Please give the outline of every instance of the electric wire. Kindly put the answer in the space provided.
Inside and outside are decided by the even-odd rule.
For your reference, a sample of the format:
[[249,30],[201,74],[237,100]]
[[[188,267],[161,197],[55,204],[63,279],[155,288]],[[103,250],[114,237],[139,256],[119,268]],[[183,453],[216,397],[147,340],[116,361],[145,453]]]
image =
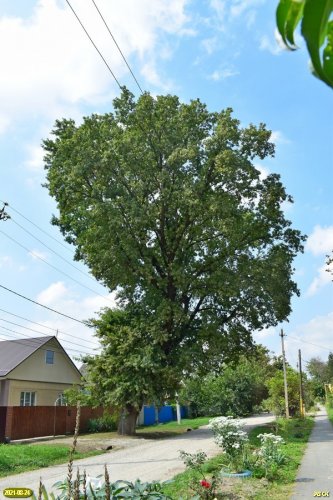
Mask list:
[[[47,333],[41,332],[38,330],[33,329],[17,323],[10,321],[0,317],[0,321],[3,321],[12,325],[17,326],[19,327],[44,336],[49,336]],[[67,343],[73,345],[77,346],[82,347],[82,345],[75,342],[69,341],[71,340],[62,339],[62,341]],[[87,349],[94,350],[92,347],[84,346]]]
[[122,57],[126,65],[130,72],[138,87],[142,94],[143,93],[144,93],[143,89],[142,89],[129,64],[120,47],[110,29],[106,21],[98,7],[94,0],[91,1],[94,5],[101,18],[109,33],[111,37]]
[[333,352],[333,348],[330,348],[313,343],[305,340],[288,335],[285,335],[288,337],[294,340],[304,343],[306,343],[313,346],[320,348],[324,350],[329,350],[327,351]]
[[31,302],[44,308],[57,314],[67,318],[84,325],[87,326],[85,322],[73,317],[49,307],[42,304],[19,293],[15,291],[0,284],[0,288],[2,288],[9,292],[14,294],[19,297]]
[[[0,308],[0,312],[3,312],[10,315],[29,322],[30,323],[35,324],[43,328],[45,328],[55,332],[64,335],[80,340],[82,342],[90,343],[94,345],[96,344],[92,341],[86,340],[72,334],[65,332],[62,330],[45,325],[42,324],[34,321],[30,319],[16,314]],[[87,348],[89,348],[88,345]]]
[[[28,343],[34,347],[42,346],[41,345],[40,343],[36,341],[36,338],[29,337],[29,335],[24,334],[8,328],[4,327],[0,325],[0,329],[2,329],[12,333],[1,333],[1,335],[6,335],[12,337],[13,337],[15,342],[26,346],[27,344],[24,339],[20,338],[17,338],[13,335],[11,334],[13,333],[17,335],[26,337],[28,341],[30,342]],[[91,355],[93,354],[84,351],[80,351],[72,348],[65,348],[69,351],[75,352],[80,354]],[[45,352],[46,351],[51,349],[46,349],[44,347]],[[57,350],[58,353],[61,350]]]
[[70,3],[69,0],[66,0],[66,2],[70,8],[84,31],[92,44],[100,56],[110,73],[116,82],[119,88],[122,89],[122,87],[111,69],[109,65],[96,45],[81,21],[76,12]]
[[6,233],[5,232],[0,230],[0,233],[4,235],[9,239],[19,246],[25,250],[31,255],[39,260],[40,260],[50,267],[68,278],[76,283],[80,286],[86,289],[92,293],[99,296],[109,302],[113,304],[113,301],[107,297],[106,297],[74,278],[67,273],[61,270],[33,251],[32,251],[19,242],[14,238],[10,236]]
[[57,252],[41,240],[28,230],[21,225],[11,217],[11,221],[32,237],[37,241],[62,260],[86,277],[87,277],[91,280],[96,284],[96,279],[92,277],[92,276],[85,272],[80,269]]
[[63,243],[32,221],[8,203],[1,200],[0,200],[2,203],[6,203],[10,210],[14,211],[16,213],[21,217],[34,226],[40,231],[42,232],[57,243],[67,250],[73,254],[74,250],[68,246],[64,245]]

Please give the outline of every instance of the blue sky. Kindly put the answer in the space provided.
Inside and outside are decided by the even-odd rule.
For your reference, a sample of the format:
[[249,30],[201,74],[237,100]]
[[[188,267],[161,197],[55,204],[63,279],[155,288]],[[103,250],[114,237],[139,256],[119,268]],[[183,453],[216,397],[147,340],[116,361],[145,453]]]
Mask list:
[[[308,69],[308,57],[302,38],[297,38],[301,49],[291,54],[281,49],[275,39],[275,2],[266,0],[121,0],[96,0],[142,87],[154,94],[173,93],[185,101],[199,97],[214,112],[230,106],[242,124],[266,122],[276,146],[276,157],[256,164],[262,171],[279,173],[288,192],[294,199],[294,204],[285,207],[286,214],[296,228],[309,236],[304,253],[295,260],[295,277],[302,295],[293,299],[293,310],[288,323],[255,334],[255,339],[280,354],[279,328],[285,329],[288,361],[295,366],[299,347],[305,361],[315,355],[325,359],[333,346],[333,287],[330,276],[325,270],[325,256],[333,247],[333,153],[332,90],[312,76]],[[0,78],[1,105],[0,114],[1,177],[0,199],[9,203],[10,220],[0,222],[0,284],[47,306],[79,319],[89,318],[102,307],[114,304],[112,295],[90,277],[86,268],[72,260],[72,251],[49,221],[56,206],[41,183],[45,181],[40,143],[49,133],[56,118],[71,117],[79,122],[84,114],[109,112],[118,88],[65,2],[61,0],[0,0],[1,73]],[[70,354],[91,353],[97,345],[90,330],[78,323],[41,308],[0,288],[0,340],[39,335],[18,325],[47,334],[59,329],[59,338]],[[90,0],[72,0],[72,4],[118,79],[137,95],[138,89]],[[42,232],[40,228],[56,238],[60,244]]]

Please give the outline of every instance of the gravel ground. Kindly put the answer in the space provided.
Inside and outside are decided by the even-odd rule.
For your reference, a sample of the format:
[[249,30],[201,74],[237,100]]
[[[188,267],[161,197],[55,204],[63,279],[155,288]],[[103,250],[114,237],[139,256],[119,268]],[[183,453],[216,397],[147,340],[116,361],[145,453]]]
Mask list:
[[[179,457],[179,450],[183,450],[189,453],[193,453],[202,450],[210,457],[216,455],[220,450],[214,442],[211,431],[206,427],[201,428],[172,438],[165,438],[160,440],[121,438],[111,439],[111,445],[116,445],[116,440],[119,439],[118,444],[122,449],[111,450],[105,454],[75,461],[74,474],[76,474],[76,468],[79,467],[81,472],[85,469],[89,477],[95,477],[102,473],[105,463],[108,467],[111,481],[121,479],[133,481],[139,477],[142,481],[163,480],[170,479],[176,474],[184,470],[184,466]],[[65,478],[67,474],[67,464],[50,467],[20,474],[0,480],[0,496],[3,489],[9,487],[26,487],[37,491],[40,476],[49,492],[54,483]],[[247,427],[266,424],[274,420],[273,416],[266,414],[245,419]],[[103,441],[105,447],[108,441]]]

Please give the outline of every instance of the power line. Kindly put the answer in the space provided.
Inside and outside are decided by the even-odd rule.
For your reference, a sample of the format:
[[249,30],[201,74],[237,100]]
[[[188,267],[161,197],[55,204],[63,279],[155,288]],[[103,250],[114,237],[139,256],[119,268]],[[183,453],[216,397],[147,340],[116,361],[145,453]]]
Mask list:
[[74,250],[71,248],[65,245],[46,231],[40,227],[35,223],[28,218],[12,206],[7,203],[0,200],[1,202],[5,204],[12,210],[27,221],[38,229],[38,230],[42,232],[50,238],[54,240],[54,241],[73,254]]
[[[0,321],[5,321],[5,322],[10,324],[39,334],[45,336],[49,336],[48,334],[25,326],[5,319],[4,318],[0,318]],[[82,347],[82,345],[75,342],[73,342],[69,340],[63,339],[63,342],[65,342],[73,345]],[[86,346],[85,348],[87,348],[91,350],[94,348]]]
[[99,296],[108,301],[112,303],[111,299],[108,299],[110,298],[104,296],[98,292],[85,285],[65,272],[61,270],[36,253],[32,251],[23,245],[14,238],[10,236],[6,233],[5,232],[0,230],[0,233],[4,235],[9,239],[19,246],[25,250],[31,255],[36,258],[40,260],[50,267],[68,278],[76,283],[80,286],[88,290],[92,293]]
[[66,314],[58,311],[42,304],[19,293],[6,287],[5,286],[0,284],[0,287],[11,293],[12,293],[22,298],[42,307],[55,313],[62,316],[77,322],[86,326],[87,326],[86,323],[73,317]]
[[106,21],[94,0],[91,1],[94,5],[101,18],[109,33],[116,46],[122,57],[126,65],[130,72],[138,87],[142,94],[144,92],[141,87],[131,68],[124,55],[114,36],[111,31]]
[[16,314],[0,308],[0,311],[10,315],[37,325],[43,328],[49,329],[50,330],[73,338],[78,339],[82,342],[90,343],[94,345],[96,344],[92,341],[86,340],[72,334],[65,332],[62,330],[45,325],[42,324],[34,321],[30,319]]
[[36,240],[57,256],[57,257],[61,259],[76,270],[82,274],[86,277],[87,277],[91,280],[96,284],[96,279],[92,277],[92,276],[85,272],[80,269],[72,263],[66,259],[57,252],[50,247],[32,233],[17,222],[11,217],[11,221]]
[[313,346],[326,350],[330,351],[331,353],[333,350],[333,348],[330,348],[319,345],[305,340],[288,335],[288,337],[294,340],[296,340],[300,342],[306,343]]
[[111,69],[109,65],[96,45],[81,21],[74,9],[70,3],[69,0],[66,0],[66,2],[70,8],[84,31],[92,44],[100,56],[109,71],[119,87],[122,91],[122,87]]
[[[0,326],[0,329],[4,329],[25,337],[27,337],[26,339],[18,338],[14,334],[8,333],[0,332],[0,335],[14,339],[9,341],[25,346],[30,345],[44,351],[51,350],[44,347],[38,342],[36,337],[32,338],[24,334],[8,329],[4,327]],[[69,356],[66,350],[64,352],[58,348],[52,346],[52,350],[60,354]],[[69,351],[77,352],[80,354],[92,355],[83,351],[77,351],[70,348],[65,348]],[[50,341],[51,339],[54,337],[50,337]],[[26,342],[29,341],[29,343]]]

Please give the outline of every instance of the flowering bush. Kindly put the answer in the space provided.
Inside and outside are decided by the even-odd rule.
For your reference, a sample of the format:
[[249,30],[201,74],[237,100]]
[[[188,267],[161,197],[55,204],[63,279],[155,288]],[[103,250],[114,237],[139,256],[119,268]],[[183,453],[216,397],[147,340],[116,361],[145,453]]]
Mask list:
[[244,466],[246,449],[246,445],[248,442],[248,435],[243,429],[244,423],[239,419],[228,416],[226,417],[223,416],[211,419],[209,425],[213,432],[215,441],[222,449],[227,456],[231,467],[237,469]]
[[285,455],[281,452],[280,447],[284,442],[283,437],[270,433],[264,433],[257,436],[260,440],[261,444],[261,448],[254,453],[257,457],[257,461],[264,469],[265,473],[265,477],[275,477],[279,466],[283,465],[286,461]]
[[195,493],[195,497],[192,499],[209,500],[216,499],[217,489],[220,483],[219,479],[213,476],[208,481],[205,475],[204,466],[207,459],[206,453],[199,451],[198,453],[192,454],[180,451],[180,456],[187,468],[192,472],[189,483],[189,488]]

